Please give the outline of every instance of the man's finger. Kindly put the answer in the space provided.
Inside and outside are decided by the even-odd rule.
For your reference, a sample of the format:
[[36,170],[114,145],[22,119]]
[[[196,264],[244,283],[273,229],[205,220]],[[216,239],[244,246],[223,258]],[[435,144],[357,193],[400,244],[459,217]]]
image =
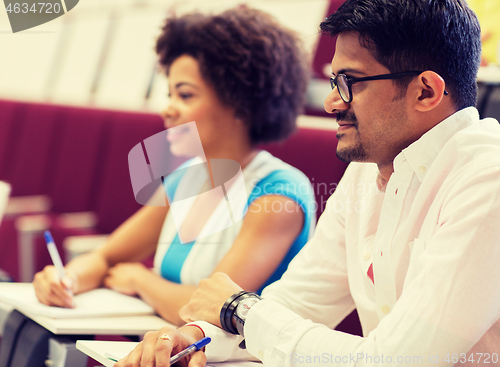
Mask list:
[[206,364],[207,359],[205,353],[201,351],[196,351],[191,357],[191,361],[190,359],[188,367],[204,367]]
[[165,367],[170,366],[170,358],[172,354],[172,350],[174,349],[174,343],[173,338],[167,333],[163,333],[158,339],[156,344],[155,353],[155,357],[156,367]]
[[140,366],[155,366],[155,355],[156,345],[159,333],[158,331],[156,332],[149,332],[145,334],[144,339],[142,343],[143,344],[141,352],[142,354],[138,360]]
[[140,342],[128,355],[113,365],[113,367],[135,366],[138,366],[141,359],[142,352],[142,348],[144,344],[143,342]]

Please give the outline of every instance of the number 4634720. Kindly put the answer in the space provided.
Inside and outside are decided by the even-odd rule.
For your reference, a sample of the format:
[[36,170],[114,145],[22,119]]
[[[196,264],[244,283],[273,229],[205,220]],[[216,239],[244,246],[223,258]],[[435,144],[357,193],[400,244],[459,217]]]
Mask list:
[[468,355],[464,353],[459,354],[455,353],[451,354],[449,353],[445,355],[444,361],[454,363],[454,364],[459,362],[464,363],[468,362],[471,364],[477,363],[479,365],[489,364],[491,363],[497,365],[498,361],[499,361],[499,357],[497,353],[472,353]]
[[9,3],[5,10],[9,13],[22,13],[26,14],[30,12],[33,13],[47,13],[45,14],[54,13],[60,13],[62,9],[60,4],[56,3],[55,4],[49,3],[34,3],[30,6],[26,3]]

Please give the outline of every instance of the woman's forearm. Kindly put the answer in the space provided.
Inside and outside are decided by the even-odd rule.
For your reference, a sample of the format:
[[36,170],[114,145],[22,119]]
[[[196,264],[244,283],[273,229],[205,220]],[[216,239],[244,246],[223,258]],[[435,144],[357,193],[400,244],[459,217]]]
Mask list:
[[73,288],[74,293],[80,293],[102,286],[102,281],[108,270],[109,266],[105,258],[98,252],[90,252],[77,257],[68,263],[65,268],[69,276],[76,282]]
[[179,317],[179,310],[188,302],[196,287],[192,285],[185,285],[171,282],[162,278],[157,274],[149,270],[135,279],[134,284],[136,292],[145,302],[152,306],[161,317],[170,322],[176,325],[180,325],[184,324],[183,320]]

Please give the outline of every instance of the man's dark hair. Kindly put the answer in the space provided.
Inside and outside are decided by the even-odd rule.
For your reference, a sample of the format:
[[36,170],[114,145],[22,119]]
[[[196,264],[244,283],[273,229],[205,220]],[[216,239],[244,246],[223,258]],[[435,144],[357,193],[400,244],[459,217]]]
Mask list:
[[[428,70],[436,72],[445,80],[446,89],[458,109],[476,105],[477,95],[476,78],[481,56],[480,26],[477,17],[464,0],[347,0],[336,12],[328,17],[320,26],[321,30],[333,36],[343,32],[354,31],[360,33],[360,44],[371,50],[376,60],[392,72],[399,72],[417,70],[423,71]],[[405,90],[411,78],[395,81]]]
[[189,55],[197,60],[203,77],[215,90],[222,103],[234,109],[236,114],[248,127],[252,145],[285,139],[296,129],[296,117],[302,111],[305,101],[305,95],[309,73],[308,66],[297,36],[291,31],[285,28],[267,13],[246,7],[240,7],[228,10],[218,15],[189,14],[181,17],[168,17],[156,44],[156,51],[159,56],[159,64],[165,68],[168,76],[169,67],[180,55]]

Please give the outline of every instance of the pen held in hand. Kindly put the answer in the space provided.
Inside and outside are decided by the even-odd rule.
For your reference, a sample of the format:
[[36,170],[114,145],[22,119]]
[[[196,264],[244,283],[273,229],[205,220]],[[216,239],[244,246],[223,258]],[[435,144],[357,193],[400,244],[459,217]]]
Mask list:
[[[73,295],[71,288],[65,284],[63,280],[66,278],[66,274],[61,258],[57,249],[50,231],[46,230],[44,233],[45,240],[47,244],[47,248],[53,264],[57,270],[59,276],[59,280],[62,281],[70,295],[70,296],[74,296]],[[72,306],[74,307],[74,303]]]
[[58,272],[60,279],[61,280],[66,276],[63,264],[58,251],[56,247],[52,236],[50,232],[51,231],[45,231],[44,234],[45,239],[47,244],[47,248],[49,252],[52,261]]
[[170,365],[171,365],[177,362],[184,357],[193,353],[197,351],[205,346],[212,341],[210,337],[205,337],[194,343],[182,351],[178,353],[170,358]]

